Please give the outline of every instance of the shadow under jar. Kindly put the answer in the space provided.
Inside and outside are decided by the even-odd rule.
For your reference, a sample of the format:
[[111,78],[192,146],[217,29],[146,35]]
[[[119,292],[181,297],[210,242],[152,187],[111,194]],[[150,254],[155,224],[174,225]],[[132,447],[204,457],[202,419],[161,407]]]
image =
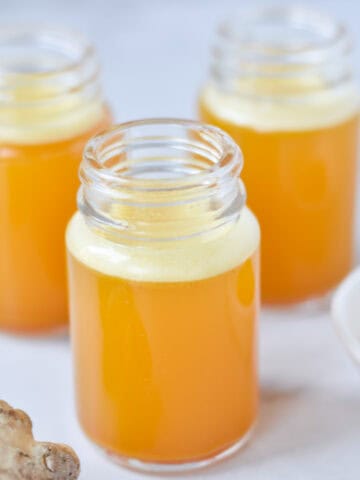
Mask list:
[[121,125],[91,140],[86,148],[81,168],[82,185],[78,197],[79,209],[68,226],[67,235],[71,328],[75,368],[78,415],[82,426],[88,437],[124,466],[147,471],[180,471],[205,466],[236,451],[247,439],[256,419],[258,398],[256,359],[256,321],[259,307],[258,262],[259,230],[257,221],[245,204],[245,191],[239,176],[242,165],[241,151],[229,137],[218,129],[197,123],[177,120],[146,120]]
[[15,333],[28,334],[49,333],[65,327],[68,321],[68,313],[66,295],[66,264],[64,250],[64,235],[67,222],[77,207],[74,200],[78,186],[77,173],[85,143],[94,134],[107,127],[110,122],[109,113],[103,102],[99,85],[98,67],[92,47],[82,38],[65,31],[25,28],[0,28],[0,292],[0,329]]
[[354,84],[350,41],[345,28],[331,19],[304,8],[285,7],[268,7],[234,17],[220,26],[213,53],[210,79],[202,90],[199,103],[201,119],[224,129],[240,144],[247,160],[243,175],[247,188],[250,206],[258,217],[262,228],[262,296],[264,303],[271,305],[297,304],[313,299],[323,298],[346,276],[353,264],[354,215],[359,102],[359,92]]

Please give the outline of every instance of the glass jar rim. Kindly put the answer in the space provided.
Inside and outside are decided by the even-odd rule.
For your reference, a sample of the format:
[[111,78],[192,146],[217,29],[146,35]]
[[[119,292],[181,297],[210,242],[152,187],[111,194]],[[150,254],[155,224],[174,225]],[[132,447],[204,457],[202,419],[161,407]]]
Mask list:
[[263,99],[273,101],[298,102],[307,99],[312,103],[314,93],[324,92],[325,96],[330,92],[341,96],[352,90],[355,84],[353,60],[353,40],[345,25],[329,15],[312,8],[293,5],[277,5],[234,10],[234,14],[221,22],[216,32],[211,52],[210,77],[212,85],[218,90],[227,94],[255,99]]
[[0,49],[16,49],[20,47],[27,48],[32,48],[39,52],[43,49],[48,49],[49,53],[55,55],[61,53],[66,60],[63,64],[49,68],[49,63],[47,63],[47,68],[40,70],[18,70],[14,67],[5,69],[0,57],[0,77],[6,76],[10,76],[14,78],[27,78],[30,76],[40,79],[52,78],[55,75],[65,74],[80,68],[86,63],[93,60],[95,56],[95,49],[85,36],[73,30],[54,26],[39,24],[32,24],[28,25],[24,24],[10,26],[0,24]]
[[[95,49],[86,37],[69,29],[32,24],[26,25],[0,26],[0,112],[3,116],[2,123],[6,125],[8,129],[28,128],[28,117],[30,110],[39,122],[48,123],[56,122],[60,114],[64,115],[76,111],[86,110],[86,105],[98,105],[102,97],[99,76],[100,70]],[[57,115],[52,115],[56,109]]]
[[240,177],[243,159],[240,149],[230,136],[218,128],[195,121],[167,118],[152,118],[120,124],[92,138],[85,148],[80,168],[81,185],[78,195],[78,206],[88,224],[120,241],[168,241],[174,238],[183,239],[208,232],[235,221],[239,216],[246,199],[246,192]]
[[[318,53],[323,55],[344,43],[343,48],[350,49],[352,44],[346,26],[330,15],[306,6],[292,5],[270,5],[266,6],[254,7],[246,9],[237,9],[232,16],[222,21],[217,30],[219,37],[225,41],[236,43],[243,41],[255,54],[260,53],[274,57],[288,55],[304,55]],[[288,43],[282,51],[276,49],[267,38],[267,43],[254,42],[254,28],[263,26],[275,20],[280,27],[288,26],[298,30],[302,28],[318,36],[300,46]],[[249,38],[248,32],[252,32]]]
[[[218,156],[212,155],[212,157],[215,161],[206,169],[190,175],[185,175],[180,179],[186,181],[191,180],[198,181],[207,177],[208,179],[213,175],[219,174],[219,169],[222,169],[222,174],[227,175],[236,165],[240,172],[243,166],[243,156],[239,147],[229,135],[217,127],[199,122],[194,120],[178,119],[169,117],[161,118],[150,118],[131,121],[115,125],[106,131],[96,135],[89,140],[84,150],[82,167],[84,167],[84,161],[91,161],[93,166],[101,167],[97,159],[101,156],[101,148],[108,142],[114,142],[118,138],[128,131],[144,127],[153,127],[166,128],[171,127],[188,129],[200,135],[207,140],[212,140],[213,146],[217,143],[218,151]],[[132,182],[146,187],[146,183],[153,183],[155,179],[138,179],[128,176],[125,178],[120,175],[114,175],[112,171],[100,169],[94,171],[93,180],[104,180]],[[163,185],[163,188],[168,188],[173,180],[166,178],[158,179],[159,186]],[[165,134],[163,138],[157,137],[153,137],[154,141],[162,142],[165,141]],[[191,148],[193,144],[190,142],[182,146]],[[144,137],[134,138],[139,141],[143,141]],[[179,179],[174,180],[177,183]],[[228,161],[230,156],[231,161]]]

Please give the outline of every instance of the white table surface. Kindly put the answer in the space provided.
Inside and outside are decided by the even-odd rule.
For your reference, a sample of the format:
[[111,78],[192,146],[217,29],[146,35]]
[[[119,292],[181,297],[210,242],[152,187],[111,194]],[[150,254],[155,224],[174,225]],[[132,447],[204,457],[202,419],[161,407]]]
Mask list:
[[[348,359],[334,332],[328,314],[316,317],[267,314],[262,315],[260,351],[262,406],[257,432],[248,447],[235,457],[206,471],[188,475],[184,478],[221,480],[243,478],[247,480],[351,480],[360,477],[360,373]],[[206,74],[208,47],[214,25],[232,6],[247,2],[223,0],[166,0],[50,1],[0,0],[2,22],[44,22],[76,28],[90,36],[98,47],[103,66],[105,90],[117,119],[121,121],[148,116],[170,116],[193,117],[196,93]],[[82,461],[82,480],[112,480],[145,477],[118,468],[107,461],[89,444],[79,429],[74,412],[70,349],[67,339],[24,340],[0,335],[0,396],[16,406],[25,409],[33,418],[35,435],[40,439],[70,443],[77,451]],[[313,1],[339,15],[358,30],[360,3],[348,1]]]

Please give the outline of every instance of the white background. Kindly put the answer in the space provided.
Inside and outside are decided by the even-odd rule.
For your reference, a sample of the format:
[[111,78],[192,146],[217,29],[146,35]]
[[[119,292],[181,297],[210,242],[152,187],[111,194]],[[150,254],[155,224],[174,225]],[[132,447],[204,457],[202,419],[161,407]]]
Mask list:
[[[191,475],[187,479],[306,480],[352,480],[360,477],[360,375],[348,359],[337,339],[327,314],[312,318],[305,315],[292,316],[263,314],[261,325],[261,368],[262,406],[257,433],[248,448],[234,458],[205,472]],[[103,68],[103,78],[106,95],[118,121],[153,116],[194,117],[197,91],[206,77],[209,46],[216,23],[236,6],[250,4],[254,2],[222,0],[110,0],[14,1],[0,0],[1,24],[26,22],[47,23],[75,28],[89,36],[97,47]],[[33,417],[35,434],[40,439],[70,443],[78,452],[82,461],[82,480],[112,480],[143,477],[120,469],[112,465],[90,446],[78,428],[73,405],[70,350],[67,339],[31,340],[0,336],[0,398],[26,410]],[[309,3],[337,15],[349,24],[360,45],[360,1],[310,1]]]

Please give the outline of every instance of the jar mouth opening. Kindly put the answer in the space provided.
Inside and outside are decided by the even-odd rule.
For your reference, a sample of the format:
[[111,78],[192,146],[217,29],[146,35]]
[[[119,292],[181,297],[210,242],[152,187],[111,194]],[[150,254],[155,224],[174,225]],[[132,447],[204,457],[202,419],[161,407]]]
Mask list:
[[92,59],[95,54],[93,47],[82,35],[69,30],[50,27],[45,27],[41,25],[23,26],[0,26],[0,77],[10,77],[27,80],[31,77],[40,79],[67,73],[78,69],[86,62]]
[[307,96],[311,98],[314,93],[327,90],[333,92],[344,87],[350,87],[353,83],[352,40],[345,26],[331,17],[306,7],[278,5],[234,11],[232,17],[222,23],[217,31],[212,52],[210,68],[212,83],[226,93],[256,98],[295,100]]
[[346,27],[326,14],[301,6],[291,6],[279,5],[241,10],[237,10],[233,16],[220,24],[218,31],[220,40],[236,45],[253,53],[260,54],[271,57],[312,54],[316,51],[323,54],[345,41],[348,49],[350,42]]
[[81,186],[78,197],[78,205],[88,224],[104,234],[120,241],[138,241],[164,242],[174,239],[185,239],[224,227],[237,219],[245,202],[246,193],[240,178],[242,156],[239,148],[229,136],[217,128],[192,121],[167,118],[142,120],[121,124],[93,138],[86,147],[80,169]]
[[124,187],[147,191],[167,191],[171,189],[184,189],[206,182],[219,181],[230,174],[237,176],[240,172],[243,164],[243,159],[240,149],[228,135],[216,127],[189,120],[181,120],[169,118],[154,118],[134,121],[120,124],[107,131],[92,138],[84,149],[84,159],[81,166],[80,175],[88,180],[103,182],[114,187]]
[[93,46],[80,34],[64,29],[32,25],[3,27],[0,24],[0,106],[20,114],[28,114],[29,109],[33,109],[45,116],[49,107],[70,109],[78,103],[85,101],[92,101],[100,96],[99,79],[99,67]]

